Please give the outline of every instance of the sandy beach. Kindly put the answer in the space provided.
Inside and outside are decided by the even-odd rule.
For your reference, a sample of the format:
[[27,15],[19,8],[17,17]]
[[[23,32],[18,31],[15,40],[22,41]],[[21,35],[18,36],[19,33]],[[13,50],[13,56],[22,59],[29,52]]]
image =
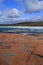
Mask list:
[[40,34],[36,36],[25,35],[21,34],[14,34],[4,33],[0,33],[0,65],[43,65],[43,34]]

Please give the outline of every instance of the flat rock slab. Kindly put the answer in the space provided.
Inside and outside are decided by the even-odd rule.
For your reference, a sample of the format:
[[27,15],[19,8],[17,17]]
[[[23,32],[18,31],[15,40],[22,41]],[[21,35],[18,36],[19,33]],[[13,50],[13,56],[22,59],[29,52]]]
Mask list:
[[40,57],[36,55],[31,55],[31,56],[28,60],[27,65],[43,65],[43,58]]
[[[39,37],[27,35],[17,34],[9,34],[5,33],[7,34],[1,33],[0,34],[0,65],[43,65],[43,38],[41,38],[38,36]],[[40,56],[41,56],[41,57],[40,58]]]
[[19,49],[19,47],[15,48],[17,47],[10,49],[1,49],[0,52],[0,57],[3,58],[4,62],[5,62],[10,65],[14,64],[15,65],[15,63],[19,64],[20,65],[25,65],[26,63],[26,59],[27,61],[28,57],[30,57],[32,50],[31,48],[24,48],[20,47]]
[[33,53],[39,55],[43,56],[43,40],[38,40],[38,44],[35,48]]

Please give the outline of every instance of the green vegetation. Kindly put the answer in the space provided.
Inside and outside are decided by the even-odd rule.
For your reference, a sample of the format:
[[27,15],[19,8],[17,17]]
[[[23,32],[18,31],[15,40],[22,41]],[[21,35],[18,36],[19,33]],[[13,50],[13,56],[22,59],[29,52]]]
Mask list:
[[43,22],[23,22],[25,23],[20,23],[14,25],[16,26],[43,26]]
[[22,23],[12,24],[0,25],[1,26],[43,26],[43,22],[24,22]]

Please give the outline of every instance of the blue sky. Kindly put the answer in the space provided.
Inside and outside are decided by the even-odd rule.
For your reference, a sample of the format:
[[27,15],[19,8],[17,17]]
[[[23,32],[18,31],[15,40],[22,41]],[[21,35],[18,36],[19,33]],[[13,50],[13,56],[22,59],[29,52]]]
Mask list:
[[38,21],[43,21],[43,0],[0,0],[0,24],[10,24],[22,22],[28,21],[26,22],[33,21],[31,22],[35,21],[37,22]]

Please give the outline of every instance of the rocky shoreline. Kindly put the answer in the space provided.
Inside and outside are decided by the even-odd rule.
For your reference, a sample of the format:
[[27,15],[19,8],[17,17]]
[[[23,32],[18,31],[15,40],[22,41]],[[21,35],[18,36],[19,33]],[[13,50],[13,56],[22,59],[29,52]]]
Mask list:
[[39,65],[43,65],[43,33],[42,35],[34,36],[27,35],[17,34],[12,34],[4,33],[0,33],[0,65],[33,65],[31,64],[36,65],[36,64]]

